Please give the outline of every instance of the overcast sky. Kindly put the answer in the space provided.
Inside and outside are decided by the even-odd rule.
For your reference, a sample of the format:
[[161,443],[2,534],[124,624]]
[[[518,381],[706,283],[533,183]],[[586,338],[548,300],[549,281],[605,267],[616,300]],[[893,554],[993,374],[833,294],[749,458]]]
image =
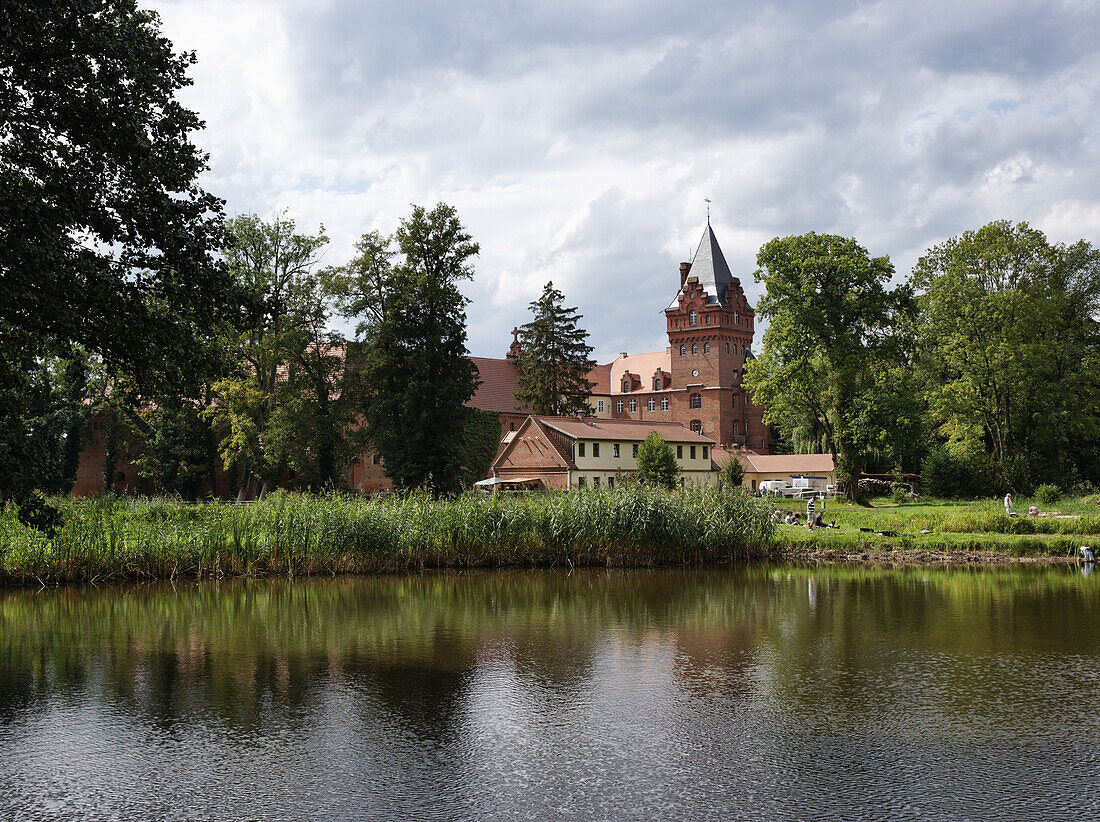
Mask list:
[[1026,2],[713,2],[464,0],[457,2],[334,0],[167,0],[153,3],[175,48],[197,51],[193,86],[182,97],[208,124],[195,140],[212,155],[205,188],[226,199],[228,214],[288,209],[306,231],[323,222],[333,241],[325,262],[344,263],[356,239],[371,228],[391,232],[412,204],[452,203],[482,249],[469,295],[469,349],[477,356],[504,356],[512,326],[528,319],[527,305],[550,279],[583,314],[599,361],[666,346],[660,313],[678,287],[678,263],[693,252],[705,224],[705,197],[712,200],[712,224],[731,267],[755,302],[761,290],[751,277],[758,248],[773,236],[816,231],[855,236],[873,255],[890,255],[903,279],[925,247],[994,219],[1027,220],[1057,241],[1100,240],[1100,5],[1093,0]]

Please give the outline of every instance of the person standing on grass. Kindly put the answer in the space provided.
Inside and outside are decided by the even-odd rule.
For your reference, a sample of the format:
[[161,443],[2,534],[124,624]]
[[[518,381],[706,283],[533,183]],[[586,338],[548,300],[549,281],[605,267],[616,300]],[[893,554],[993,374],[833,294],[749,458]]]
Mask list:
[[1007,492],[1004,498],[1004,504],[1006,516],[1011,516],[1012,500],[1011,492]]
[[815,520],[815,496],[811,495],[807,503],[807,529],[813,531]]

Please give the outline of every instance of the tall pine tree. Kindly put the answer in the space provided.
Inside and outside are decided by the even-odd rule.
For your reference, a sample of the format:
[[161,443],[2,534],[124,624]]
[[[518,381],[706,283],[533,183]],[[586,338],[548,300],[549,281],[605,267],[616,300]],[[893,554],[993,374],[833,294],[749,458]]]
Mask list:
[[575,307],[563,307],[564,296],[548,281],[540,298],[528,305],[534,316],[530,322],[520,327],[518,340],[522,351],[518,361],[520,372],[517,400],[538,415],[566,416],[586,413],[593,385],[586,377],[596,363],[590,358],[593,348],[587,344],[588,333],[579,327],[581,316]]

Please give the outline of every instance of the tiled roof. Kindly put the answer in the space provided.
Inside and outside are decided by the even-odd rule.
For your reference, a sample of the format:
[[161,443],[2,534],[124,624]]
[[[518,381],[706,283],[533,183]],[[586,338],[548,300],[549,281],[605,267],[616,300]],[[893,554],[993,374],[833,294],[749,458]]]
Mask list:
[[796,475],[806,473],[826,473],[834,471],[834,464],[831,454],[781,455],[764,455],[741,452],[738,456],[747,470],[758,473],[780,473]]
[[652,431],[657,431],[666,442],[682,443],[713,444],[714,440],[693,432],[677,423],[624,420],[607,420],[595,418],[561,417],[534,417],[540,425],[562,432],[573,439],[635,441],[641,441]]
[[610,394],[610,377],[612,364],[596,365],[586,376],[593,385],[592,394]]
[[473,396],[465,405],[487,411],[508,412],[525,412],[529,409],[520,407],[514,395],[518,390],[519,369],[512,361],[504,359],[469,357],[478,370],[478,375],[482,382]]
[[666,373],[671,375],[671,354],[666,351],[631,355],[618,358],[610,364],[610,391],[606,393],[617,394],[622,393],[622,378],[624,373],[628,371],[640,378],[641,384],[637,391],[652,391],[652,376],[659,367]]
[[[699,284],[707,294],[707,303],[726,305],[726,291],[733,278],[732,274],[711,228],[708,222],[691,265],[688,276],[698,278]],[[667,308],[674,309],[678,306],[680,291]]]

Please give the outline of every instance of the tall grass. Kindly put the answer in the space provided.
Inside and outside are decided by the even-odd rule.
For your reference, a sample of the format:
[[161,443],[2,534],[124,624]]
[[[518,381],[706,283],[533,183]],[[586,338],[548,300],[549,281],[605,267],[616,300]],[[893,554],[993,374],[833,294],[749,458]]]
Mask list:
[[66,523],[52,539],[21,525],[10,508],[0,514],[0,581],[46,584],[120,579],[363,573],[451,567],[579,565],[635,566],[744,560],[764,554],[774,532],[766,507],[743,494],[714,491],[664,491],[631,488],[612,491],[589,491],[527,497],[470,495],[445,501],[421,495],[375,500],[344,496],[313,496],[280,492],[253,506],[200,505],[182,506],[171,500],[108,497],[92,500],[59,499]]

